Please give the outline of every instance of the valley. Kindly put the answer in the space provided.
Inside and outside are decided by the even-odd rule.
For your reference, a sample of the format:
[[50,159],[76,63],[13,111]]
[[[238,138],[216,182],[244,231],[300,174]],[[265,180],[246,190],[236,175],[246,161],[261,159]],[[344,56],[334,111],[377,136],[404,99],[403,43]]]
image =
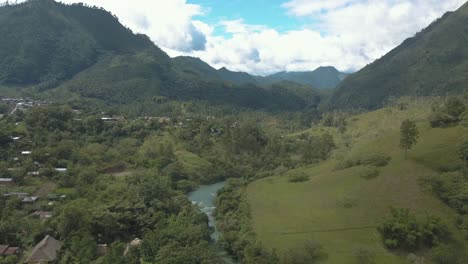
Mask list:
[[[302,29],[276,29],[250,24],[242,19],[204,22],[203,18],[217,11],[195,1],[113,2],[112,12],[89,1],[30,0],[0,3],[0,201],[0,264],[30,263],[125,264],[315,264],[465,264],[468,257],[468,15],[468,3],[415,3],[391,8],[389,17],[396,20],[423,14],[402,30],[396,23],[384,28],[388,42],[366,33],[365,43],[355,42],[361,31],[335,33],[345,24],[336,25],[327,14],[365,7],[363,28],[385,4],[330,1],[330,7],[318,2],[301,10],[292,8],[303,1],[286,1],[273,10],[289,9],[281,15],[302,25]],[[437,19],[429,7],[450,10]],[[398,38],[408,35],[409,28],[420,30],[399,44]],[[172,5],[181,5],[165,15],[157,12]],[[375,54],[389,46],[394,48],[379,58]],[[306,11],[317,15],[312,21],[304,18]],[[374,24],[376,37],[382,32]]]

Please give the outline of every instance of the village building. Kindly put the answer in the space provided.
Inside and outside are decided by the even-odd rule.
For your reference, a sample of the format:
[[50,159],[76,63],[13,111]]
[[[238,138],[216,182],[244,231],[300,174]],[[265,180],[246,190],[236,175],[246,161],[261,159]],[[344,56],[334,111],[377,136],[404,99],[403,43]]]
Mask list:
[[26,259],[25,263],[31,264],[56,263],[62,243],[51,236],[47,235],[44,239],[37,244],[32,251],[31,255]]
[[20,248],[18,247],[11,247],[8,245],[0,245],[0,256],[6,257],[9,256],[15,256],[19,254],[20,252]]
[[103,256],[107,254],[108,250],[108,245],[106,244],[99,244],[98,243],[96,252],[98,256]]
[[38,199],[38,197],[36,196],[27,196],[29,197],[25,197],[22,199],[22,203],[35,203]]
[[13,185],[15,183],[13,179],[11,178],[0,178],[0,185]]

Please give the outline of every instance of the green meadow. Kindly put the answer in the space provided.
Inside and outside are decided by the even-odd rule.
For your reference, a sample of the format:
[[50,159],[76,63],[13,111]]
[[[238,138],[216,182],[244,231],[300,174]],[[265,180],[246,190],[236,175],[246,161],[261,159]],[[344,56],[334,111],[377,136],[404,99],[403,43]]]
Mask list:
[[[300,248],[308,240],[319,242],[328,254],[327,263],[359,263],[355,253],[360,249],[373,253],[376,263],[408,263],[406,253],[390,251],[385,248],[376,227],[382,223],[391,206],[406,208],[419,215],[433,214],[441,217],[449,225],[455,240],[466,246],[454,227],[456,213],[432,193],[424,180],[446,169],[459,165],[456,149],[463,136],[463,130],[460,126],[447,128],[430,128],[427,119],[430,112],[430,102],[426,100],[412,101],[405,111],[393,106],[348,118],[347,130],[343,134],[333,131],[338,147],[331,159],[313,166],[299,168],[292,171],[255,181],[248,186],[247,195],[251,211],[253,226],[258,238],[264,246],[281,253],[291,249]],[[405,159],[404,153],[399,147],[399,126],[406,117],[416,121],[420,135],[418,142]],[[343,161],[361,159],[378,155],[387,155],[392,158],[385,167],[355,166],[340,170]],[[302,172],[310,177],[309,181],[298,183],[289,183],[287,174]],[[325,129],[317,127],[303,133],[320,134]],[[368,178],[369,171],[377,171],[379,175]],[[417,252],[421,257],[429,257],[424,252]]]

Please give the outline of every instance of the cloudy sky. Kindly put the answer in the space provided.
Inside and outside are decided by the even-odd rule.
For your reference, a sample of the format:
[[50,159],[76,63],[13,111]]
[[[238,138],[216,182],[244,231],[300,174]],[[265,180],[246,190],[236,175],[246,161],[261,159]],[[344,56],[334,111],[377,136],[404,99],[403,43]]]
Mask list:
[[66,3],[80,2],[103,7],[118,16],[122,23],[136,32],[147,34],[153,41],[171,56],[186,55],[198,57],[216,68],[225,67],[229,69],[263,75],[281,71],[302,71],[313,70],[318,67],[332,65],[342,71],[355,71],[383,55],[448,11],[457,10],[466,0],[130,0],[62,0]]

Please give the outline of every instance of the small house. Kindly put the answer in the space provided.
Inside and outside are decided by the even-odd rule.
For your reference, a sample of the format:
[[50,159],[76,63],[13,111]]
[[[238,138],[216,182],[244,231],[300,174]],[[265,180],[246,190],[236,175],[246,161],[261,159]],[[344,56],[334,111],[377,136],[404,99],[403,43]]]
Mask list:
[[47,235],[44,239],[37,244],[32,251],[31,255],[27,259],[24,263],[34,264],[53,263],[57,261],[59,253],[62,243],[51,236]]
[[12,185],[14,184],[14,180],[11,178],[0,178],[0,185]]
[[38,197],[36,196],[27,196],[29,197],[25,197],[22,199],[22,203],[31,203],[29,204],[35,203],[38,199]]
[[32,153],[32,151],[21,151],[21,154],[24,155],[31,155]]
[[63,173],[67,172],[67,168],[55,168],[55,171]]
[[0,256],[6,257],[9,256],[15,256],[19,254],[20,253],[20,249],[17,247],[11,247],[8,245],[0,245]]

